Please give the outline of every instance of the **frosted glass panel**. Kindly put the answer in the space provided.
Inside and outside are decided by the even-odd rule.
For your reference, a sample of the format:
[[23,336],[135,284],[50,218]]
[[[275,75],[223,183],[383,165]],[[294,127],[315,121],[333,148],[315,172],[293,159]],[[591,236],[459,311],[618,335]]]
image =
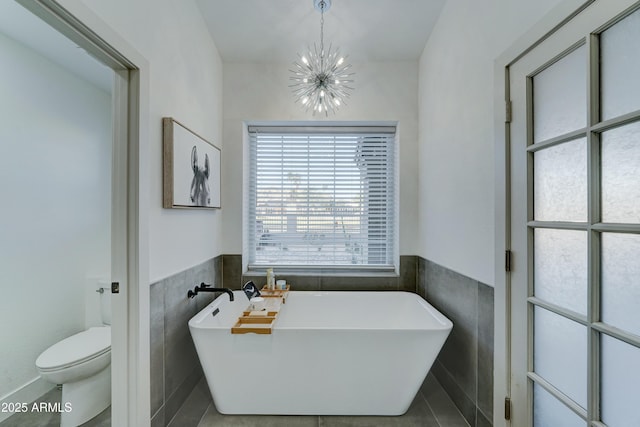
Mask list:
[[640,109],[640,66],[640,10],[632,14],[609,29],[602,34],[600,47],[601,57],[601,109],[603,119],[607,119]]
[[553,385],[586,409],[587,395],[587,330],[584,326],[536,306],[534,316],[534,370]]
[[602,239],[602,321],[640,336],[640,235],[632,234],[624,234],[604,233]]
[[619,427],[640,426],[640,412],[638,408],[640,404],[640,349],[629,345],[613,338],[603,335],[601,352],[602,362],[601,385],[601,417],[608,427]]
[[552,426],[573,427],[586,427],[586,422],[553,396],[540,386],[534,383],[534,427],[548,427]]
[[582,46],[535,76],[533,80],[534,142],[539,142],[586,126],[586,63],[586,47]]
[[581,139],[565,143],[543,150],[534,153],[534,219],[544,221],[568,221],[587,222],[587,152],[586,137]]
[[639,122],[602,133],[602,221],[607,222],[640,223],[640,122]]
[[585,315],[587,311],[587,280],[588,270],[587,233],[583,231],[544,229],[536,229],[534,233],[534,295],[539,298]]

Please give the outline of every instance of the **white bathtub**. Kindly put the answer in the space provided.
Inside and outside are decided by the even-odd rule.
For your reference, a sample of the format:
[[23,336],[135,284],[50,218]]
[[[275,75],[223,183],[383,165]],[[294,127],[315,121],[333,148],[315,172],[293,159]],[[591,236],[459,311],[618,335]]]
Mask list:
[[404,292],[290,292],[270,335],[246,334],[231,334],[230,329],[247,306],[248,300],[242,291],[234,291],[235,302],[229,302],[229,295],[223,294],[189,321],[189,326],[216,408],[224,414],[351,415],[400,415],[406,412],[452,328],[452,323],[418,295]]

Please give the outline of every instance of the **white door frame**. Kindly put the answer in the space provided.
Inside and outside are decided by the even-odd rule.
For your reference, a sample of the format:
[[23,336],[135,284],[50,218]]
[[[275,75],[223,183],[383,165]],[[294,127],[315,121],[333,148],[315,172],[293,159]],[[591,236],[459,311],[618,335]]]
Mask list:
[[[548,14],[495,60],[494,72],[495,186],[495,238],[494,339],[494,413],[493,426],[504,427],[512,425],[506,418],[506,412],[510,410],[510,405],[504,400],[511,397],[511,374],[510,370],[511,360],[510,347],[511,305],[510,274],[506,271],[507,253],[511,248],[510,223],[510,151],[510,135],[509,72],[510,66],[596,0],[564,0],[551,10]],[[524,262],[510,257],[509,262]]]
[[[587,99],[590,109],[586,119],[587,139],[592,145],[591,134],[621,123],[621,117],[602,122],[592,102],[598,103],[598,85],[594,83],[593,76],[598,76],[598,67],[594,63],[597,47],[596,36],[590,34],[600,32],[638,7],[638,0],[608,0],[600,2],[590,3],[588,9],[578,16],[555,27],[553,38],[535,44],[535,50],[529,49],[506,65],[506,78],[513,69],[511,85],[520,85],[512,95],[514,110],[519,110],[519,115],[511,120],[505,120],[505,147],[509,146],[509,131],[513,135],[525,135],[525,126],[532,112],[523,107],[531,94],[525,95],[524,77],[534,74],[546,64],[582,44],[592,56],[589,60],[588,85],[583,89],[588,92]],[[507,390],[515,397],[520,396],[513,409],[514,425],[529,425],[532,403],[530,399],[532,380],[559,397],[563,396],[534,372],[532,366],[532,337],[531,323],[526,317],[531,315],[533,305],[543,307],[546,303],[536,299],[532,288],[528,289],[520,285],[527,283],[532,286],[529,268],[522,266],[532,261],[524,256],[528,252],[525,234],[515,230],[523,230],[528,226],[535,229],[532,212],[523,212],[526,203],[516,201],[520,196],[526,194],[522,190],[533,177],[525,178],[526,158],[520,154],[505,152],[506,163],[511,153],[516,163],[511,163],[520,170],[511,174],[507,164],[505,174],[508,187],[510,175],[515,191],[513,200],[506,199],[506,211],[509,215],[509,203],[513,203],[513,222],[512,227],[514,234],[512,240],[517,258],[512,280],[519,286],[509,289],[509,273],[499,273],[504,276],[506,296],[511,293],[513,316],[506,317],[511,314],[508,301],[506,302],[505,329],[514,328],[509,342],[509,335],[505,334],[506,344],[511,344],[512,354],[507,353],[512,359],[506,361],[505,366],[512,378],[512,390]],[[590,391],[587,404],[564,403],[583,418],[592,419],[599,417],[599,365],[598,340],[602,332],[637,346],[637,340],[597,321],[598,317],[599,296],[594,279],[598,282],[599,272],[598,238],[589,239],[590,268],[589,275],[590,305],[586,319],[574,319],[588,327],[589,369],[586,388]],[[599,199],[598,150],[591,145],[591,165],[589,174],[590,184],[588,231],[621,231],[638,232],[634,226],[600,224]],[[637,119],[637,113],[628,113],[626,120]],[[509,99],[509,86],[505,85],[505,99]],[[519,141],[517,153],[521,153],[523,141]],[[560,310],[560,315],[568,318],[572,315]],[[507,249],[510,240],[505,238],[504,242]],[[506,237],[509,237],[509,229],[505,229]],[[593,420],[592,425],[602,425]]]
[[114,32],[79,0],[15,0],[69,39],[115,72],[112,98],[113,138],[112,193],[112,281],[120,284],[120,293],[112,298],[112,426],[146,426],[150,425],[149,354],[149,303],[147,207],[148,169],[140,159],[147,158],[148,98],[148,65],[146,60]]

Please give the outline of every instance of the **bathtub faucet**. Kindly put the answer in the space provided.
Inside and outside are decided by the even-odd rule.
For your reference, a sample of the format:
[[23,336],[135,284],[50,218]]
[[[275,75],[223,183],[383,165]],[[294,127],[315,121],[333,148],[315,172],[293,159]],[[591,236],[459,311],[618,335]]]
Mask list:
[[188,298],[192,298],[196,296],[200,292],[225,292],[230,296],[230,301],[234,301],[234,296],[233,291],[227,288],[214,288],[202,282],[199,286],[195,286],[193,290],[189,290],[187,294]]

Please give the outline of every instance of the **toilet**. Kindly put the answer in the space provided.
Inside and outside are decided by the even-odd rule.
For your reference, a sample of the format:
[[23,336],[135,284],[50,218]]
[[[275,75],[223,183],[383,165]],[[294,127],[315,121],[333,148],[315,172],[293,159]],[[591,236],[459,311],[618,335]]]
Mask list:
[[62,384],[61,413],[61,427],[77,427],[104,411],[111,403],[111,312],[110,301],[111,295],[108,289],[98,288],[100,295],[100,307],[103,326],[91,327],[84,331],[61,340],[44,351],[36,360],[36,367],[42,378],[56,384]]

